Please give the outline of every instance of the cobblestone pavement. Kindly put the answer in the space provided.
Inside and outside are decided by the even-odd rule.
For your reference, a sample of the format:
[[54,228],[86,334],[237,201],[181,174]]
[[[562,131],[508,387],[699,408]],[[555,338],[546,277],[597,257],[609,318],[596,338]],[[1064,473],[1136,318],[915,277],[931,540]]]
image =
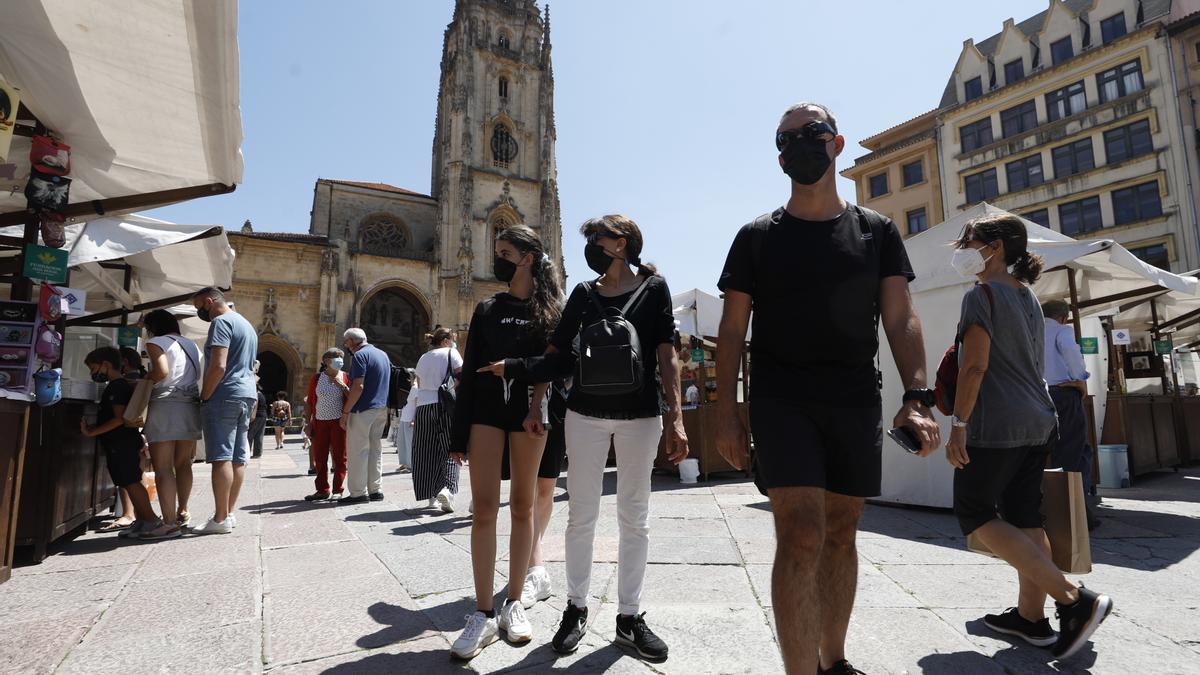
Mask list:
[[[313,490],[299,443],[293,438],[286,449],[252,460],[232,535],[194,536],[157,543],[127,543],[110,534],[88,533],[39,565],[22,567],[0,590],[0,672],[127,673],[165,672],[412,673],[423,675],[452,672],[781,673],[774,636],[769,579],[774,546],[771,513],[751,483],[739,480],[682,486],[673,477],[656,477],[651,505],[651,545],[644,604],[648,620],[673,650],[668,663],[648,666],[613,645],[617,535],[613,473],[609,474],[596,537],[590,629],[577,654],[559,659],[548,645],[564,604],[563,534],[568,510],[561,488],[545,544],[556,595],[530,611],[536,638],[524,647],[497,642],[467,665],[450,661],[447,648],[473,607],[466,488],[453,515],[416,507],[408,475],[396,473],[396,455],[385,454],[385,501],[358,506],[311,505],[300,498]],[[966,551],[951,514],[938,511],[869,506],[861,526],[859,587],[847,654],[866,673],[1200,673],[1200,505],[1200,469],[1150,476],[1131,489],[1106,492],[1102,527],[1093,535],[1095,570],[1083,581],[1114,596],[1116,611],[1096,634],[1094,643],[1065,665],[1052,662],[1047,652],[989,634],[981,615],[1015,604],[1016,575],[1000,562]],[[192,511],[198,521],[212,512],[207,467],[197,464]],[[507,514],[501,509],[499,552],[506,553]],[[496,591],[503,590],[506,565],[498,565]]]

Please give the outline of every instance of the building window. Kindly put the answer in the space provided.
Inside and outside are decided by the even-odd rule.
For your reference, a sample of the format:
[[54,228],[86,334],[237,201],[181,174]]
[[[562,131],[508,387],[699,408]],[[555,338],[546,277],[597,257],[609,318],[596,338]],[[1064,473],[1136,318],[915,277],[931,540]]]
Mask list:
[[511,41],[509,36],[505,33],[501,32],[498,37],[498,42],[497,40],[498,47],[504,50],[511,50]]
[[1035,101],[1028,101],[1017,106],[1001,111],[1000,115],[1003,137],[1007,138],[1020,133],[1031,130],[1037,126],[1036,110]]
[[869,178],[869,188],[871,198],[876,198],[889,193],[888,184],[888,178],[886,173],[882,173]]
[[970,124],[963,125],[960,129],[960,142],[962,150],[965,153],[990,144],[993,142],[993,135],[991,118],[989,117]]
[[996,169],[992,168],[982,172],[966,176],[964,180],[967,204],[971,204],[993,198],[999,195]]
[[1101,21],[1100,25],[1102,36],[1102,43],[1106,44],[1126,34],[1127,32],[1124,13],[1122,12]]
[[928,228],[926,209],[922,207],[907,212],[906,217],[909,235],[914,235],[927,230]]
[[1200,61],[1200,42],[1196,42],[1198,43],[1195,43],[1195,48],[1197,61]]
[[1073,48],[1070,36],[1063,38],[1050,44],[1052,65],[1058,65],[1073,57]]
[[1006,164],[1006,172],[1009,192],[1019,191],[1042,183],[1044,179],[1041,154],[1036,154]]
[[1005,64],[1004,66],[1005,84],[1012,84],[1024,78],[1023,60],[1018,58]]
[[1170,256],[1168,246],[1163,243],[1129,249],[1130,253],[1144,262],[1164,270],[1170,270]]
[[1020,215],[1025,219],[1047,228],[1050,228],[1048,209],[1040,209],[1035,211],[1030,212]]
[[965,102],[968,102],[982,96],[983,92],[981,76],[978,76],[964,82],[964,88]]
[[1097,195],[1080,200],[1062,204],[1058,207],[1060,227],[1063,234],[1071,236],[1097,231],[1103,228],[1101,216],[1100,201]]
[[1144,84],[1140,67],[1140,60],[1136,60],[1097,74],[1097,83],[1101,102],[1111,101],[1141,90]]
[[906,187],[920,183],[924,181],[923,172],[923,164],[921,160],[916,161],[902,166],[902,174],[903,186]]
[[491,141],[491,147],[494,167],[507,169],[518,153],[518,145],[508,129],[502,124],[495,124]]
[[1091,137],[1076,142],[1057,147],[1052,149],[1052,159],[1054,167],[1055,178],[1059,178],[1080,173],[1094,168],[1094,158]]
[[507,99],[509,94],[509,80],[505,77],[500,77],[498,81],[498,91],[500,99]]
[[1148,120],[1142,120],[1137,122],[1105,132],[1104,139],[1106,154],[1106,163],[1112,164],[1153,152],[1153,144]]
[[1086,101],[1084,83],[1080,81],[1068,86],[1046,94],[1046,104],[1048,121],[1053,121],[1067,117],[1080,112],[1086,109]]
[[1115,225],[1121,225],[1157,217],[1162,215],[1162,208],[1158,182],[1150,182],[1131,187],[1113,191],[1112,197]]

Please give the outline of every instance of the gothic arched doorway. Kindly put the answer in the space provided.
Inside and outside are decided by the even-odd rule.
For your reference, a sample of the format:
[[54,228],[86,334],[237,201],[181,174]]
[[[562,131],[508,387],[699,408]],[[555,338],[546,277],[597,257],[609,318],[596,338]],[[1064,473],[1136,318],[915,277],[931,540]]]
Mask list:
[[285,361],[277,354],[271,351],[264,351],[257,356],[260,362],[259,375],[259,380],[265,395],[268,401],[273,401],[277,393],[281,391],[290,393],[289,382],[289,370]]
[[387,353],[393,364],[413,368],[424,350],[423,337],[429,329],[429,319],[421,303],[405,290],[397,287],[389,287],[372,294],[362,306],[359,325],[367,333],[369,341]]

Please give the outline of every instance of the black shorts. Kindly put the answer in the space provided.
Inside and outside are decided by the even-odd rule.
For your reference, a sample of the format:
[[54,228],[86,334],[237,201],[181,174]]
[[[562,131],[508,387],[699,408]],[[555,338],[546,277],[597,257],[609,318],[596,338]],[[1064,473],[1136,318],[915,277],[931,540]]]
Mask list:
[[474,401],[470,420],[472,425],[482,425],[500,429],[506,432],[524,432],[523,424],[529,411],[530,387],[514,384],[511,389],[509,400],[505,402],[502,389],[498,387],[480,387],[480,391]]
[[882,413],[880,404],[857,408],[837,408],[777,399],[754,399],[750,405],[750,421],[755,449],[755,482],[762,491],[782,487],[815,487],[843,495],[858,497],[875,497],[881,493]]
[[[547,440],[542,456],[538,472],[538,478],[556,479],[560,477],[565,453],[565,425],[560,424],[546,428]],[[501,476],[502,480],[510,480],[511,476],[508,440],[506,436],[502,461]]]
[[118,446],[114,447],[104,446],[108,471],[113,482],[118,487],[126,487],[142,480],[142,472],[140,458],[140,448],[135,448],[131,446]]
[[1043,527],[1044,521],[1041,510],[1042,498],[1042,481],[1048,452],[1056,441],[1057,434],[1052,434],[1048,442],[1040,445],[1011,448],[985,448],[967,447],[968,462],[963,469],[954,469],[953,490],[953,508],[963,534],[967,535],[997,517],[1020,529],[1033,529]]

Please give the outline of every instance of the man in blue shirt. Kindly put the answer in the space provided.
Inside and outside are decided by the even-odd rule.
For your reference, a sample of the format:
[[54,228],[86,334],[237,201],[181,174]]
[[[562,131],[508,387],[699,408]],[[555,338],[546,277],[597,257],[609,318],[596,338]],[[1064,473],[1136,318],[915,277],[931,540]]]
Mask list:
[[1052,453],[1051,464],[1064,470],[1081,472],[1085,489],[1090,491],[1092,472],[1092,449],[1088,441],[1087,425],[1088,421],[1083,405],[1087,395],[1087,381],[1090,377],[1072,326],[1067,324],[1070,310],[1068,303],[1054,299],[1041,305],[1045,319],[1044,376],[1057,411],[1059,423],[1059,439]]
[[200,394],[204,420],[203,425],[206,459],[212,466],[212,482],[215,504],[214,517],[195,531],[202,534],[229,534],[236,524],[233,512],[243,479],[248,447],[248,426],[256,414],[257,396],[254,368],[258,343],[256,331],[248,321],[229,306],[220,290],[210,287],[197,292],[192,299],[199,318],[210,323],[204,354],[206,367]]
[[387,404],[391,370],[390,358],[383,351],[369,344],[365,332],[359,328],[351,328],[344,332],[344,348],[353,354],[350,370],[351,387],[344,404],[341,425],[347,432],[347,450],[348,460],[347,473],[348,495],[339,500],[339,504],[355,504],[382,500],[382,438],[387,419]]

